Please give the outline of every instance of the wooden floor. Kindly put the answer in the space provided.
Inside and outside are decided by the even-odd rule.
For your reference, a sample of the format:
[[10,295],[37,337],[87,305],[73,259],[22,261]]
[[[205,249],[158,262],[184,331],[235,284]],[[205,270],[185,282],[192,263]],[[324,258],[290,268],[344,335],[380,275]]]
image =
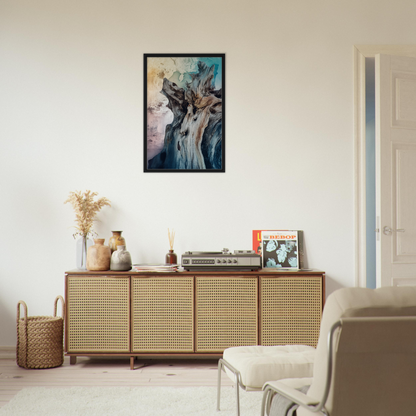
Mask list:
[[[35,387],[110,386],[217,386],[217,359],[157,359],[135,360],[135,370],[130,370],[129,358],[96,358],[78,357],[76,365],[70,365],[67,356],[63,365],[54,369],[28,370],[17,366],[13,356],[5,358],[0,358],[0,408],[12,399],[17,392],[24,388]],[[233,385],[232,381],[223,372],[222,379],[222,385]]]

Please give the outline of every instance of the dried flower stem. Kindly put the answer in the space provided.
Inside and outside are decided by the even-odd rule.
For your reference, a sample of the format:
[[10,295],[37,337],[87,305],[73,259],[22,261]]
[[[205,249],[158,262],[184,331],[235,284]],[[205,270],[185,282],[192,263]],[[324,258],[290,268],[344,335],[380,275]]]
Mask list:
[[168,236],[170,248],[170,250],[173,250],[174,240],[175,235],[175,231],[173,229],[171,233],[168,227]]
[[80,191],[70,192],[68,199],[63,203],[65,204],[69,202],[74,209],[76,217],[76,227],[77,232],[73,234],[74,239],[78,235],[86,238],[90,234],[95,233],[92,229],[93,223],[98,212],[105,206],[111,206],[110,201],[104,197],[100,198],[96,201],[94,201],[94,197],[99,193],[86,190],[83,195]]

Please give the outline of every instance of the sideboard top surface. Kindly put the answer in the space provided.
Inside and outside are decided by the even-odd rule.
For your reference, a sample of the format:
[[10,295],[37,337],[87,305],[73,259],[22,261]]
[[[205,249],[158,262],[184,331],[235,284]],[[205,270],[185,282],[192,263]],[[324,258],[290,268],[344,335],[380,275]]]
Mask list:
[[268,269],[260,269],[257,271],[218,270],[214,271],[209,270],[201,271],[192,271],[170,272],[161,272],[149,270],[137,272],[132,270],[128,271],[114,271],[110,270],[104,271],[92,271],[75,269],[64,272],[68,275],[102,276],[110,275],[113,276],[129,276],[152,275],[168,275],[180,277],[183,276],[198,276],[215,275],[220,276],[226,274],[227,276],[231,275],[240,276],[265,276],[278,277],[284,275],[285,277],[289,276],[306,276],[323,275],[324,271],[312,269],[291,271],[292,270],[275,270],[271,271]]

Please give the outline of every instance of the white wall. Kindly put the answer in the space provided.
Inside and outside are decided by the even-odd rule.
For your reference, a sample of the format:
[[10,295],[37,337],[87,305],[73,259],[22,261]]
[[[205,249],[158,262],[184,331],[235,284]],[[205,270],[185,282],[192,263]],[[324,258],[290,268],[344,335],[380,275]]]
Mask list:
[[[64,293],[64,271],[75,267],[72,207],[63,204],[70,191],[91,189],[112,200],[112,208],[103,208],[95,229],[107,242],[113,228],[122,230],[134,262],[161,262],[168,249],[167,227],[176,230],[175,251],[180,254],[187,250],[250,249],[252,228],[289,228],[305,230],[307,266],[327,271],[327,293],[341,286],[353,285],[353,44],[412,44],[416,34],[414,1],[326,0],[257,1],[203,0],[0,0],[0,306],[0,346],[15,344],[16,304],[20,298],[27,302],[30,315],[52,314],[54,296]],[[143,173],[143,53],[226,53],[226,173],[207,174],[189,173]]]

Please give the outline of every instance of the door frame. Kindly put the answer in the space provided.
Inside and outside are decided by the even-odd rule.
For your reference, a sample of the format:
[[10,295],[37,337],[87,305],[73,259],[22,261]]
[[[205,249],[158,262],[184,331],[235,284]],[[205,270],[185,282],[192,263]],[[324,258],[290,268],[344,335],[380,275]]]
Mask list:
[[398,55],[412,57],[416,57],[416,45],[354,45],[353,49],[354,61],[354,216],[355,268],[355,287],[366,287],[366,180],[365,123],[366,106],[365,105],[365,58],[373,57],[377,54]]

